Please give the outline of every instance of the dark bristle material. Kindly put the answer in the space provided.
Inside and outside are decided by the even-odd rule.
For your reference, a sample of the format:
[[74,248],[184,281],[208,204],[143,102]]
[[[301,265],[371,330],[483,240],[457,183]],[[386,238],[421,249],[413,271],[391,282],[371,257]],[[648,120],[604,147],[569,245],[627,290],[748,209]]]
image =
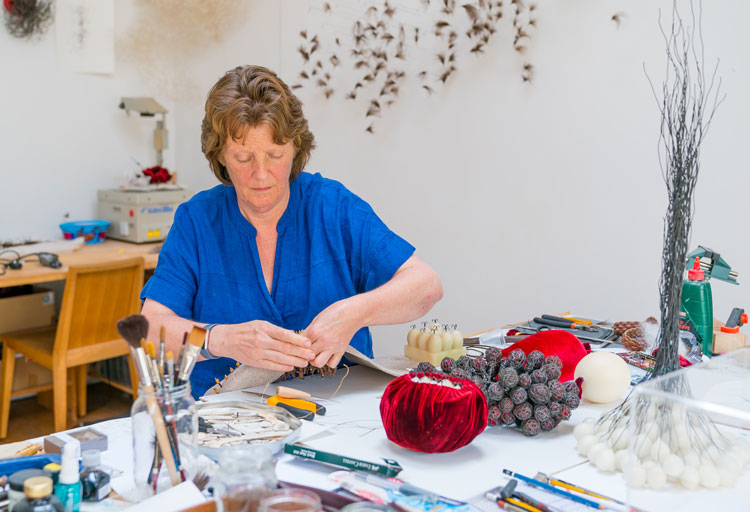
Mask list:
[[140,347],[140,340],[147,337],[149,324],[147,319],[142,315],[138,314],[134,314],[119,320],[117,324],[117,330],[120,335],[124,339],[132,346],[136,348]]

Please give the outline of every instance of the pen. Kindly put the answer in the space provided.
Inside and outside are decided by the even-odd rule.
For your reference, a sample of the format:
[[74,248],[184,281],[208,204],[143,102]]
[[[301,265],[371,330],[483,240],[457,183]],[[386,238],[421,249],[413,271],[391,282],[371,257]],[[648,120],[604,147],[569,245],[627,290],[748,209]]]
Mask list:
[[563,496],[571,500],[597,509],[601,509],[605,508],[604,505],[586,498],[581,497],[564,490],[558,488],[544,482],[516,473],[507,469],[503,469],[503,473],[518,479],[538,488],[543,489],[549,492]]

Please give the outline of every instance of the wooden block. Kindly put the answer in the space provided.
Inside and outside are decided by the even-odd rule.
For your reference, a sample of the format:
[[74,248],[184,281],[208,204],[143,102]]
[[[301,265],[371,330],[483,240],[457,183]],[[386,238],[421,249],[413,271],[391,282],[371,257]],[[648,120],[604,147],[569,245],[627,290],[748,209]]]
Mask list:
[[722,354],[746,346],[746,335],[742,333],[726,333],[719,331],[714,331],[713,348],[713,353]]

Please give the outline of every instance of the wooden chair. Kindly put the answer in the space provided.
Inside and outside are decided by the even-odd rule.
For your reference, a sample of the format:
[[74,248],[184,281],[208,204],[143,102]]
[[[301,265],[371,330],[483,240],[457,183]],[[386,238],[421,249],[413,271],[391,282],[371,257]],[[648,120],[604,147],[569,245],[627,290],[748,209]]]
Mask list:
[[[116,324],[119,319],[140,311],[139,293],[143,284],[144,272],[143,258],[137,257],[99,264],[71,266],[68,271],[58,324],[51,327],[0,335],[3,346],[2,353],[2,375],[0,379],[0,439],[7,436],[11,397],[26,393],[30,390],[12,390],[14,366],[16,352],[23,354],[39,364],[51,370],[53,375],[53,384],[33,391],[53,389],[54,431],[67,429],[67,396],[68,373],[73,377],[78,413],[82,417],[86,412],[86,372],[88,364],[115,357],[129,354],[128,344],[117,333]],[[137,391],[137,377],[130,361],[130,375],[133,396]]]

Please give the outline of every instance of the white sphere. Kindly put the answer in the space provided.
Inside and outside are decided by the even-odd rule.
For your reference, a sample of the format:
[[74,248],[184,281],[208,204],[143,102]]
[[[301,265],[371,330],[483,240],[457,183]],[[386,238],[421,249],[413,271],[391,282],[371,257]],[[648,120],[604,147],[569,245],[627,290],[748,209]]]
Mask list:
[[585,436],[593,434],[594,430],[594,425],[591,423],[584,422],[577,425],[574,429],[574,436],[578,442]]
[[671,477],[679,477],[683,471],[685,466],[683,459],[679,456],[675,454],[669,454],[662,463],[666,474]]
[[650,456],[650,452],[652,444],[650,439],[646,436],[642,435],[638,435],[634,440],[634,453],[641,459],[648,459]]
[[594,444],[598,441],[597,437],[593,435],[586,435],[578,441],[577,448],[580,454],[585,456],[587,452],[589,447]]
[[725,467],[722,467],[718,469],[720,484],[720,486],[725,487],[733,487],[735,484],[739,475],[738,472],[731,471],[731,470]]
[[617,427],[613,432],[610,438],[612,441],[612,445],[615,450],[621,450],[627,448],[630,438],[629,431],[622,427]]
[[642,466],[638,465],[633,465],[626,474],[626,479],[629,486],[635,488],[639,488],[643,487],[646,483],[647,475],[646,470]]
[[653,443],[659,438],[660,430],[659,426],[654,422],[649,425],[645,430],[645,434]]
[[592,425],[596,423],[596,418],[592,417],[587,417],[587,418],[583,420],[583,423],[591,424]]
[[607,448],[608,449],[603,450],[596,455],[593,462],[599,470],[608,472],[615,470],[615,455],[611,449]]
[[593,462],[598,454],[603,451],[609,449],[606,443],[599,441],[590,446],[587,451],[586,455],[589,460]]
[[658,465],[655,461],[649,459],[645,461],[641,464],[643,468],[647,471],[648,471],[652,468]]
[[696,467],[700,466],[701,462],[699,455],[693,449],[686,454],[684,458],[684,462],[686,466],[692,466]]
[[647,484],[649,488],[654,489],[659,489],[663,488],[666,484],[667,480],[667,476],[663,468],[659,464],[655,464],[647,470]]
[[629,368],[622,358],[610,352],[601,351],[591,353],[579,361],[575,369],[574,378],[583,377],[582,392],[582,398],[595,403],[609,403],[619,399],[629,389],[631,377]]
[[689,489],[693,489],[697,488],[700,482],[700,475],[698,469],[694,466],[685,466],[680,476],[680,481],[683,487]]
[[689,453],[692,447],[692,442],[689,431],[685,425],[679,425],[676,427],[675,434],[676,440],[679,447],[683,454]]
[[672,453],[669,447],[664,441],[658,439],[651,445],[650,455],[652,459],[661,463]]
[[634,461],[634,457],[628,450],[624,449],[615,452],[615,462],[616,468],[621,471],[625,471],[628,463]]
[[704,487],[711,489],[718,487],[720,482],[720,478],[717,469],[714,465],[710,464],[703,464],[698,468],[700,479],[700,484]]

